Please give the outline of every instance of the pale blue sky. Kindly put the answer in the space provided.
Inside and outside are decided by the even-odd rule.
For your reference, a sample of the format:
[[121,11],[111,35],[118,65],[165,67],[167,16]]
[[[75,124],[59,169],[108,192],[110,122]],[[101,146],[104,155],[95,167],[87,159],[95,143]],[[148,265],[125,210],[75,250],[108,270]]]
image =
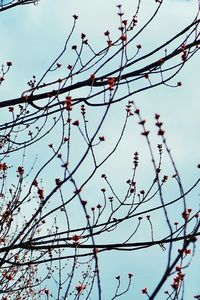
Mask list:
[[[104,32],[108,29],[114,36],[118,33],[117,26],[116,5],[119,1],[95,0],[89,0],[85,1],[77,0],[70,1],[60,0],[56,2],[52,0],[41,0],[37,6],[27,5],[10,10],[1,13],[0,26],[0,59],[2,64],[11,59],[13,66],[0,90],[0,101],[20,96],[27,87],[27,82],[35,75],[38,80],[46,69],[62,50],[65,39],[71,28],[73,21],[71,17],[74,13],[79,15],[79,22],[73,38],[72,44],[80,40],[80,35],[83,31],[97,50],[105,41]],[[199,152],[200,141],[199,120],[200,109],[199,98],[199,58],[197,54],[185,67],[173,82],[182,81],[184,86],[177,88],[161,87],[133,96],[135,103],[142,110],[142,114],[148,121],[153,143],[159,143],[154,126],[154,113],[160,113],[167,133],[167,138],[175,160],[185,183],[186,188],[190,186],[199,175],[196,166],[200,161]],[[144,299],[139,290],[145,286],[152,290],[160,271],[159,267],[164,259],[159,248],[148,252],[123,254],[111,253],[104,260],[105,252],[100,259],[105,295],[103,300],[107,300],[115,283],[111,280],[120,272],[124,278],[129,271],[136,274],[133,292],[135,299]],[[144,53],[152,49],[170,37],[193,19],[196,9],[197,1],[166,0],[159,16],[151,25],[149,31],[143,34],[137,42],[142,44]],[[106,164],[102,171],[110,174],[115,186],[122,185],[121,191],[118,187],[119,194],[123,192],[124,186],[120,183],[125,181],[131,172],[130,165],[133,153],[138,150],[141,154],[141,169],[138,174],[142,177],[141,187],[149,182],[150,167],[148,150],[135,120],[135,128],[128,131],[118,153]],[[186,293],[185,299],[191,299],[194,293],[200,293],[198,280],[200,267],[199,256],[193,260],[196,267],[192,268],[192,272],[188,271],[185,289]],[[116,137],[120,126],[118,120],[121,116],[121,112],[116,108],[105,126],[107,137]],[[151,15],[152,9],[156,5],[154,1],[145,0],[143,4],[142,13],[139,20],[141,24]],[[123,0],[123,5],[128,18],[133,14],[132,0]],[[199,187],[188,201],[192,207],[193,201],[197,201],[196,210],[199,202]],[[65,69],[73,58],[72,54],[66,54],[61,62]],[[47,155],[47,150],[43,144],[43,150],[40,154],[39,162],[45,160]],[[109,140],[99,151],[99,157],[110,148]],[[173,175],[169,161],[167,159],[165,165],[169,175]],[[90,121],[95,121],[98,114],[91,110]],[[97,189],[92,188],[93,197],[100,197]],[[173,185],[169,190],[169,197],[173,197]],[[91,189],[84,194],[91,199]],[[127,227],[120,231],[123,236],[126,232]],[[86,175],[83,170],[78,180],[82,181],[81,176]],[[74,146],[79,148],[78,137]],[[101,186],[102,182],[99,178],[96,183]],[[132,299],[131,293],[129,298],[124,297],[119,299]],[[59,75],[66,73],[63,68]],[[156,216],[159,226],[160,216]],[[157,300],[163,300],[162,296],[158,296]],[[37,152],[36,147],[33,152]],[[140,240],[144,240],[143,235]]]

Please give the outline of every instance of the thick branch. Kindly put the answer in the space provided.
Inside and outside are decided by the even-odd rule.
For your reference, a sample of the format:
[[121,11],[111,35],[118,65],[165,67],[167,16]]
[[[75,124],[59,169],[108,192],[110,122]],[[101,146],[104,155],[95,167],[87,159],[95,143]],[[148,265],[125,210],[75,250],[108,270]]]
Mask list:
[[[76,90],[80,88],[88,86],[97,87],[104,86],[108,84],[108,80],[105,78],[100,81],[98,81],[98,77],[97,79],[92,81],[93,80],[88,79],[57,90],[50,91],[43,93],[42,93],[35,95],[31,95],[27,97],[21,97],[0,102],[0,108],[17,105],[19,104],[26,103],[32,103],[32,102],[48,98],[52,96],[58,95],[66,93],[70,91]],[[122,80],[126,80],[129,78],[138,76],[155,68],[158,67],[158,61],[156,61],[150,64],[149,64],[144,67],[129,73],[123,74],[120,78],[116,78],[116,82]],[[165,57],[162,58],[163,62],[165,62],[178,55],[183,52],[182,51],[182,47],[174,51]],[[200,40],[199,39],[185,46],[185,49],[189,49],[200,44]]]

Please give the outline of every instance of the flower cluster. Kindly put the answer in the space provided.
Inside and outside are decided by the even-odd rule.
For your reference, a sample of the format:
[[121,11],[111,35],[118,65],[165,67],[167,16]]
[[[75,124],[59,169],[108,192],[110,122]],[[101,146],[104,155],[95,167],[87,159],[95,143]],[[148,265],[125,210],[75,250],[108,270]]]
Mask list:
[[23,166],[19,166],[18,168],[18,172],[21,176],[22,175],[24,174],[24,170]]
[[182,53],[181,57],[183,62],[186,62],[187,60],[187,49],[185,44],[184,43],[181,47],[182,51]]
[[189,208],[185,210],[182,214],[183,219],[186,221],[188,221],[188,220],[190,216],[191,211],[192,213],[192,209]]
[[177,272],[175,278],[174,276],[173,281],[172,285],[171,285],[174,290],[178,290],[180,287],[184,279],[185,275],[181,270],[181,267],[179,266],[177,266],[176,269]]
[[156,123],[155,124],[158,128],[158,135],[163,136],[165,132],[162,128],[163,123],[161,122],[160,122],[159,118],[160,120],[160,115],[156,113],[155,115]]
[[38,189],[38,193],[40,200],[44,200],[45,196],[45,192],[44,188],[40,188],[42,189]]
[[109,90],[113,90],[114,87],[116,83],[116,78],[114,77],[109,77],[108,80]]
[[71,96],[67,96],[65,99],[66,110],[71,111],[72,109],[72,97]]
[[76,245],[78,245],[80,242],[81,236],[79,235],[75,235],[77,234],[73,235],[71,239],[73,240],[73,244]]
[[0,163],[0,171],[6,171],[8,169],[8,165],[4,162],[5,163]]

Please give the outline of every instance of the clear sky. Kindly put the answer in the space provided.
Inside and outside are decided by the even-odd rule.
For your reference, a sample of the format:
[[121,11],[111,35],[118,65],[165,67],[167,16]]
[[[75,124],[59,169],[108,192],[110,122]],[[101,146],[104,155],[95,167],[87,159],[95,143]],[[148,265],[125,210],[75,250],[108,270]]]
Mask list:
[[[77,0],[70,1],[62,0],[57,1],[49,0],[40,0],[38,5],[25,5],[1,13],[0,26],[0,60],[2,64],[8,61],[12,61],[13,65],[0,91],[0,101],[20,96],[23,91],[28,88],[27,82],[32,79],[33,74],[38,81],[45,71],[62,50],[73,23],[72,15],[76,13],[79,17],[77,28],[72,39],[71,45],[80,41],[80,34],[84,32],[95,49],[100,49],[105,41],[104,31],[108,30],[115,36],[118,31],[118,18],[116,14],[116,6],[119,1],[97,0],[89,0],[85,1]],[[199,116],[200,109],[199,98],[199,59],[198,54],[187,63],[185,67],[171,83],[175,84],[181,80],[182,86],[178,88],[171,88],[163,86],[134,95],[133,99],[148,122],[148,127],[152,134],[152,142],[156,144],[159,142],[154,125],[154,113],[160,113],[166,132],[168,142],[186,188],[187,189],[199,176],[196,166],[200,163],[199,150],[200,145]],[[133,253],[103,253],[100,259],[105,296],[102,300],[107,300],[115,283],[111,280],[121,272],[123,278],[131,271],[135,274],[135,282],[133,291],[134,299],[143,299],[140,290],[146,286],[151,290],[160,274],[159,266],[163,263],[163,256],[160,249],[150,250]],[[137,43],[142,44],[142,55],[156,47],[191,22],[196,13],[197,1],[166,0],[157,18],[153,21],[148,30],[138,37]],[[141,169],[139,173],[141,188],[149,183],[150,158],[144,139],[140,134],[140,129],[135,120],[135,127],[129,129],[117,153],[110,162],[106,163],[101,172],[108,173],[119,193],[123,195],[125,179],[130,176],[132,156],[135,151],[141,152]],[[192,299],[193,295],[199,293],[200,263],[199,257],[194,259],[192,271],[187,274],[184,299]],[[106,137],[111,140],[115,138],[121,125],[119,121],[122,117],[120,104],[119,108],[113,109],[113,113],[105,125]],[[139,25],[144,23],[150,16],[156,4],[154,0],[143,0],[142,5]],[[61,60],[62,67],[59,76],[64,75],[67,70],[67,66],[73,59],[73,55],[70,51]],[[124,0],[122,4],[127,18],[132,16],[134,9],[132,0]],[[199,204],[199,187],[188,200],[189,205],[197,209]],[[39,160],[39,164],[46,159],[47,148],[42,144]],[[86,192],[86,196],[91,198],[91,190],[94,197],[101,197],[95,186]],[[133,224],[129,223],[117,233],[124,236]],[[174,174],[167,159],[164,165],[170,177]],[[94,122],[100,116],[91,109],[90,121]],[[109,149],[109,140],[107,145],[99,150],[99,158]],[[34,155],[39,150],[35,147],[33,157],[25,163],[30,167],[34,159]],[[137,239],[145,240],[145,227],[141,234]],[[175,192],[173,186],[169,188],[169,199]],[[156,221],[160,227],[161,218],[158,214]],[[76,152],[79,147],[78,137],[75,142]],[[96,183],[99,189],[102,183],[99,178]],[[133,299],[130,293],[129,298],[125,296],[119,299]],[[48,140],[53,139],[56,143],[56,137],[49,136]],[[81,182],[84,171],[77,180]],[[76,214],[76,211],[72,209],[72,213]],[[53,176],[52,170],[49,176]],[[122,185],[121,190],[118,185]]]

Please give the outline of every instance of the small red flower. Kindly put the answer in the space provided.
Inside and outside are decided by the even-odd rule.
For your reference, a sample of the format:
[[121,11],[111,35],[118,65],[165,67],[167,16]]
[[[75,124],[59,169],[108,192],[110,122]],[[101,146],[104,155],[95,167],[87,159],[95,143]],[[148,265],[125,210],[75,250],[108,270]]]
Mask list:
[[166,175],[164,175],[162,181],[164,183],[168,180],[168,176]]
[[133,112],[138,115],[139,115],[140,111],[141,110],[137,109]]
[[105,141],[105,137],[104,136],[100,136],[99,139],[101,141]]
[[174,290],[177,290],[179,288],[179,284],[181,283],[177,282],[173,281],[175,282],[171,285]]
[[127,20],[123,20],[122,22],[124,26],[125,24],[125,27],[128,23],[128,21]]
[[73,110],[72,109],[72,97],[71,96],[67,96],[65,99],[66,109],[69,111]]
[[24,172],[24,168],[21,166],[19,166],[18,168],[18,172],[21,176]]
[[115,77],[111,77],[107,79],[109,80],[108,81],[109,89],[112,90],[115,85],[116,81],[116,78]]
[[76,289],[78,293],[80,293],[85,289],[85,285],[81,284],[77,286],[76,285]]
[[37,187],[38,186],[38,182],[35,178],[32,184],[33,186]]
[[93,251],[95,254],[99,253],[99,249],[98,248],[94,248]]
[[49,290],[45,288],[44,291],[45,294],[48,295],[50,294],[50,291]]
[[19,259],[19,255],[15,255],[15,261],[18,261]]
[[187,60],[187,51],[184,50],[182,56],[181,57],[183,62],[186,62]]
[[1,170],[6,171],[8,169],[8,165],[4,162],[5,163],[0,163],[0,172]]
[[95,80],[96,76],[95,78],[95,74],[91,74],[90,78],[92,81]]
[[144,294],[148,294],[148,289],[146,287],[142,289],[142,293]]
[[135,25],[137,24],[137,20],[134,16],[132,20],[134,26]]
[[112,46],[112,42],[113,41],[109,40],[106,42],[108,43],[108,47],[111,47]]
[[164,63],[164,59],[162,57],[160,60],[159,58],[158,64],[160,65]]
[[79,236],[81,235],[73,235],[72,238],[73,241],[77,243],[79,242],[81,237]]
[[161,129],[158,131],[158,135],[163,136],[165,132],[165,131]]
[[13,112],[14,111],[14,107],[10,107],[8,108],[9,112]]
[[133,276],[133,274],[132,273],[128,273],[128,278],[132,278]]
[[162,122],[158,122],[158,120],[155,124],[156,126],[160,128],[163,124]]
[[128,35],[124,34],[122,35],[121,35],[120,39],[125,42],[127,41],[127,36]]
[[60,178],[56,178],[55,181],[56,185],[59,186],[61,185],[61,179]]
[[44,200],[45,196],[45,191],[43,187],[42,189],[38,189],[38,194],[40,199],[43,200]]
[[104,33],[105,36],[109,36],[109,34],[110,34],[108,30],[105,32]]
[[87,201],[83,200],[81,202],[83,206],[86,206],[87,205]]
[[187,255],[187,254],[191,254],[192,252],[192,250],[190,249],[185,249],[184,253]]
[[184,218],[187,222],[190,216],[191,210],[190,209],[186,209],[182,214],[183,220]]
[[10,280],[8,281],[13,280],[13,275],[11,274],[7,274],[6,277],[6,279]]
[[144,125],[146,122],[146,120],[143,120],[137,123],[140,125]]
[[147,136],[148,136],[150,132],[149,131],[145,131],[141,133],[142,135]]
[[80,123],[79,120],[77,120],[72,123],[74,126],[79,126]]

